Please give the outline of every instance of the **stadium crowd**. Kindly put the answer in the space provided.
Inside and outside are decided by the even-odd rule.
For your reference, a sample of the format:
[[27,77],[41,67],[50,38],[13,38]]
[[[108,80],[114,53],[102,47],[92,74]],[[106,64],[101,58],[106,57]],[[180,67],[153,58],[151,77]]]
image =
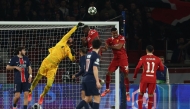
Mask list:
[[[118,0],[120,1],[114,0],[93,0],[95,1],[89,0],[0,0],[0,20],[3,21],[106,21],[118,16],[120,16],[122,11],[126,11],[126,22],[127,26],[126,31],[128,39],[128,50],[138,50],[145,49],[146,45],[150,44],[154,46],[156,50],[166,50],[166,40],[167,42],[167,50],[173,50],[174,57],[181,57],[180,61],[181,60],[185,60],[186,58],[190,58],[190,42],[187,41],[190,32],[184,32],[184,26],[180,29],[154,20],[151,16],[151,8],[145,6],[140,2],[136,0]],[[97,8],[98,12],[96,15],[92,16],[87,13],[87,9],[91,6],[95,6]],[[115,19],[115,21],[119,21],[122,25],[122,17]],[[173,62],[180,62],[178,59],[178,61],[174,60]]]

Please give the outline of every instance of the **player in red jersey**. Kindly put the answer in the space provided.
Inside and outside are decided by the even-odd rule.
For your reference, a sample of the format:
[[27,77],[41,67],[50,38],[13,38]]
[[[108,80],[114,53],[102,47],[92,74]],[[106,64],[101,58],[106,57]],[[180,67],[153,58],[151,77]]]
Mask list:
[[130,101],[129,91],[129,87],[128,72],[128,58],[125,47],[125,37],[121,35],[119,35],[117,30],[116,28],[112,28],[111,31],[112,37],[107,39],[106,43],[106,47],[112,49],[114,56],[110,65],[108,69],[108,71],[106,75],[106,89],[101,95],[102,97],[109,93],[110,92],[110,88],[109,88],[111,80],[111,74],[119,67],[120,67],[120,71],[124,73],[125,74],[125,78],[124,83],[126,87],[127,102],[128,101]]
[[156,86],[156,72],[157,70],[164,71],[164,66],[161,61],[160,58],[154,55],[153,54],[154,50],[153,46],[149,45],[146,48],[147,55],[141,57],[137,66],[134,73],[134,77],[132,78],[136,79],[137,78],[137,74],[139,70],[141,67],[142,65],[143,67],[143,71],[141,76],[140,85],[139,89],[140,91],[138,98],[138,103],[139,109],[142,109],[143,101],[143,96],[145,92],[146,94],[146,90],[148,87],[148,95],[149,99],[148,104],[148,109],[152,109],[153,103],[153,96]]
[[[86,34],[84,35],[88,37],[82,37],[82,40],[83,46],[87,47],[89,53],[90,52],[92,51],[92,41],[95,39],[99,39],[99,35],[98,31],[97,31],[94,29],[90,29],[88,25],[85,25],[82,29],[84,34]],[[101,47],[99,51],[99,54],[101,57],[102,51],[106,51],[107,50],[103,47]],[[104,80],[100,79],[99,78],[99,82],[102,84],[104,84]]]
[[99,35],[97,31],[94,29],[90,29],[89,26],[85,25],[82,29],[84,33],[87,37],[83,37],[82,40],[83,45],[86,46],[87,46],[89,52],[92,51],[92,41],[95,39],[99,39]]

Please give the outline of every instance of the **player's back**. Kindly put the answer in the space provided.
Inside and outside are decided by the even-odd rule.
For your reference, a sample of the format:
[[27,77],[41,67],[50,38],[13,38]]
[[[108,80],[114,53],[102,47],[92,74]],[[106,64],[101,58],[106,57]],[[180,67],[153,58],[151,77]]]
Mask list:
[[80,58],[79,64],[81,71],[83,71],[82,77],[84,75],[85,71],[85,65],[86,61],[85,63],[86,59],[86,55],[82,56]]
[[147,54],[147,55],[141,57],[140,61],[142,61],[143,71],[141,78],[141,82],[152,83],[156,83],[156,71],[160,68],[161,71],[162,69],[163,71],[164,67],[159,57],[155,56],[156,55],[151,55]]
[[91,51],[93,52],[89,52],[86,56],[85,67],[85,73],[83,78],[83,82],[95,82],[96,81],[94,75],[93,70],[93,66],[98,66],[99,64],[99,56],[95,51]]
[[99,38],[99,36],[98,32],[94,29],[90,29],[88,34],[87,39],[88,45],[87,46],[89,51],[92,51],[92,41],[97,38]]

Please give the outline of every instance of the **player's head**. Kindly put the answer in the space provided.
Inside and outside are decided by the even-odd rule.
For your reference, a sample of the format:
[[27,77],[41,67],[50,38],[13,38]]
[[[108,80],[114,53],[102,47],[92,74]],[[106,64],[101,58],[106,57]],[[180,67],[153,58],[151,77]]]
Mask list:
[[25,47],[17,47],[15,51],[16,56],[17,55],[21,55],[24,56],[26,54]]
[[79,49],[79,53],[81,57],[82,56],[85,55],[87,51],[85,47],[83,47]]
[[93,49],[99,49],[101,46],[102,42],[98,39],[94,39],[92,42]]
[[117,36],[118,38],[118,32],[117,28],[113,27],[111,30],[112,37],[116,38]]
[[163,64],[164,64],[164,57],[162,56],[158,57],[160,58]]
[[67,42],[68,45],[71,46],[73,45],[73,39],[71,38],[69,38]]
[[152,45],[148,45],[146,48],[146,52],[149,53],[153,53],[154,51],[154,47]]
[[87,35],[90,29],[88,25],[85,25],[82,29],[84,34]]

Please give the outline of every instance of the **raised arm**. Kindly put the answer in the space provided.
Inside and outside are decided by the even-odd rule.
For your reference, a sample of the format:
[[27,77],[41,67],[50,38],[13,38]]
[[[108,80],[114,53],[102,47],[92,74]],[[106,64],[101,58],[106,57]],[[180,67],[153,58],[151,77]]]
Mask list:
[[78,25],[74,26],[67,34],[62,37],[62,39],[57,43],[59,44],[60,43],[64,43],[68,41],[68,40],[71,36],[77,29],[78,27],[83,26],[83,23],[78,23]]

